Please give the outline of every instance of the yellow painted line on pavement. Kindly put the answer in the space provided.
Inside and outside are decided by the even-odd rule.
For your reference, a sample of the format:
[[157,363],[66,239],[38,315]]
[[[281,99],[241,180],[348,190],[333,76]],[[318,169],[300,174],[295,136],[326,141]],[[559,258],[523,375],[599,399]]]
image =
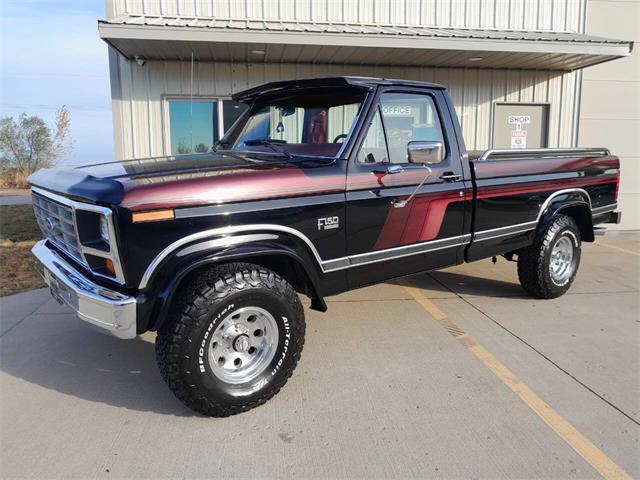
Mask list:
[[606,479],[630,479],[633,478],[614,462],[603,452],[579,432],[566,420],[525,384],[511,371],[473,338],[453,322],[417,288],[404,283],[404,287],[408,292],[425,310],[472,353],[500,380],[513,392],[558,435],[586,461],[590,464]]
[[607,248],[623,252],[629,254],[637,256],[640,256],[640,252],[638,252],[626,249],[621,247],[613,246],[614,245],[598,242],[595,243],[598,245]]

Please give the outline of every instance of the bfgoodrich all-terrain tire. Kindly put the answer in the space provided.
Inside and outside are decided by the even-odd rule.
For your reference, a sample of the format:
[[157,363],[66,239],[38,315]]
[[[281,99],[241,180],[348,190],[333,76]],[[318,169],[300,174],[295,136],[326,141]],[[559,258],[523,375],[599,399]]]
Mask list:
[[521,285],[529,294],[536,298],[549,299],[561,296],[569,289],[576,276],[580,261],[581,253],[581,241],[579,229],[573,218],[565,215],[557,215],[547,228],[538,232],[532,246],[518,252],[518,274]]
[[233,263],[219,266],[199,273],[182,288],[172,306],[167,323],[159,331],[156,340],[156,359],[164,379],[177,398],[194,410],[207,416],[226,416],[246,411],[265,402],[276,394],[287,381],[299,361],[304,343],[305,325],[304,312],[296,292],[286,281],[273,272],[259,266],[243,263]]

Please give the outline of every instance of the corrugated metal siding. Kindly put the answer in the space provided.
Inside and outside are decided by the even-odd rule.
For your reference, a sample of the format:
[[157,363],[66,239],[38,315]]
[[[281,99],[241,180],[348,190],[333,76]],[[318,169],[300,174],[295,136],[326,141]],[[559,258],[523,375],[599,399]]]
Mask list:
[[[550,147],[569,146],[573,144],[574,130],[574,99],[577,82],[577,74],[543,71],[491,70],[446,68],[342,66],[338,65],[201,63],[195,62],[193,95],[227,97],[234,93],[269,81],[337,75],[355,75],[412,79],[443,84],[448,87],[460,119],[467,149],[487,149],[490,143],[493,102],[550,102]],[[163,105],[163,95],[190,95],[190,62],[148,62],[143,67],[119,57],[117,73],[121,83],[120,98],[114,97],[114,124],[121,133],[121,144],[116,146],[117,158],[140,158],[165,154],[165,131]]]
[[108,9],[115,16],[126,14],[171,15],[186,17],[225,17],[276,20],[353,22],[358,23],[381,23],[482,28],[570,31],[581,32],[583,0],[108,0],[113,5]]
[[[194,95],[226,96],[249,87],[275,80],[335,75],[358,75],[403,78],[436,82],[448,86],[462,124],[468,149],[486,149],[490,144],[493,102],[550,102],[549,147],[575,145],[576,124],[574,100],[579,92],[579,73],[508,70],[483,70],[479,69],[290,64],[243,64],[197,62],[194,66]],[[478,28],[547,30],[577,32],[583,32],[584,0],[107,0],[107,11],[110,18],[127,14],[254,19],[420,25]],[[113,89],[113,108],[117,158],[141,158],[165,153],[163,95],[190,94],[190,62],[165,62],[149,61],[143,68],[118,56],[116,68],[112,68],[112,82],[117,81],[122,84]]]

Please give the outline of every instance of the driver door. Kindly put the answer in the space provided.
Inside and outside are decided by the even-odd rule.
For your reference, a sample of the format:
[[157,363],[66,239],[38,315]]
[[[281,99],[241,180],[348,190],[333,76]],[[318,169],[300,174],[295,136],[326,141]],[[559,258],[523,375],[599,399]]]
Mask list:
[[[369,112],[368,128],[361,134],[349,164],[346,195],[347,237],[347,251],[351,267],[348,272],[349,285],[353,288],[395,277],[455,264],[461,256],[463,243],[467,240],[463,234],[465,207],[464,181],[461,159],[455,138],[449,138],[448,132],[454,132],[442,91],[435,89],[400,90],[388,88],[378,93],[377,106]],[[407,149],[421,143],[442,142],[443,154],[429,164],[411,163]]]

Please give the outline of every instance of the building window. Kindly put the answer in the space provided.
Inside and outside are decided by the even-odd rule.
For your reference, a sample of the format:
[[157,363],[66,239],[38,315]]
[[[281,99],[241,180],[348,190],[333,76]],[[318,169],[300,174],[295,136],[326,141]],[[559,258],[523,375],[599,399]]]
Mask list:
[[168,127],[168,149],[172,155],[178,154],[197,153],[209,151],[246,109],[246,105],[228,99],[206,98],[167,98],[166,103]]

